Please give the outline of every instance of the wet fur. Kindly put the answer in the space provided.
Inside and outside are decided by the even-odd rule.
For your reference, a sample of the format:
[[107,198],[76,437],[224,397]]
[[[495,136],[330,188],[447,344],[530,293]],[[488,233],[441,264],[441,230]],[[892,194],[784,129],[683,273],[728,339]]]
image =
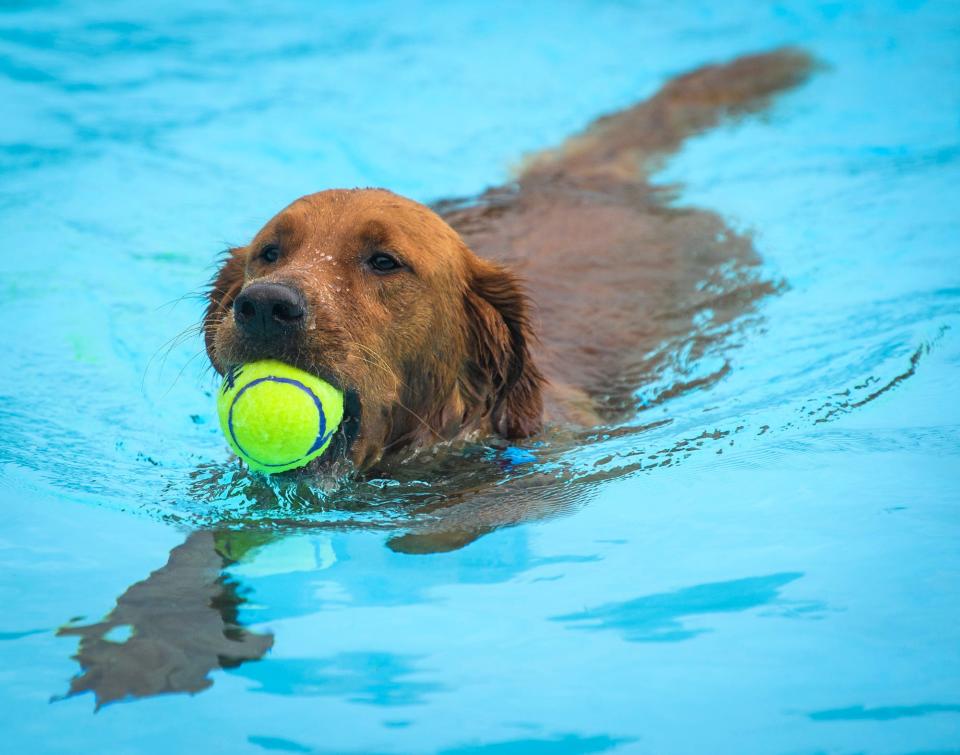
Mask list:
[[[811,70],[811,59],[799,51],[781,50],[704,68],[673,80],[651,99],[597,122],[559,148],[531,158],[513,185],[491,189],[472,202],[440,202],[434,210],[383,190],[327,191],[301,198],[272,219],[248,246],[232,250],[213,284],[204,328],[209,359],[218,370],[255,358],[277,357],[327,377],[357,396],[362,417],[351,455],[358,468],[444,440],[496,433],[508,439],[532,436],[546,424],[590,426],[626,416],[635,409],[632,395],[649,375],[645,356],[662,341],[689,329],[691,312],[672,312],[674,301],[683,301],[713,267],[754,258],[750,240],[729,231],[720,217],[708,212],[669,209],[647,178],[652,167],[687,137],[715,124],[723,117],[757,110],[772,94],[801,82]],[[230,305],[241,288],[257,280],[285,281],[305,291],[313,327],[294,343],[248,345],[233,326]],[[411,261],[414,272],[385,281],[358,270],[363,253],[379,246],[395,250]],[[285,251],[274,269],[256,263],[259,246],[279,237]],[[716,318],[740,310],[734,300],[717,302]]]

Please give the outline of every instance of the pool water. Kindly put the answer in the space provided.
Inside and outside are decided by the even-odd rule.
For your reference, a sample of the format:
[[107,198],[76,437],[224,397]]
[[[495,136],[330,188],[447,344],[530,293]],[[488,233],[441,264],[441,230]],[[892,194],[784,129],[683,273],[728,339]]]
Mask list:
[[[0,398],[0,726],[9,752],[593,753],[598,752],[954,752],[960,745],[960,204],[960,8],[954,2],[735,2],[522,4],[313,3],[5,3],[0,10],[0,222],[6,247],[0,291],[5,317]],[[652,95],[670,77],[699,65],[785,44],[799,45],[821,61],[815,76],[764,111],[693,138],[655,176],[678,206],[710,209],[752,239],[775,291],[730,326],[706,353],[683,341],[663,344],[663,370],[638,390],[638,416],[563,448],[545,444],[467,448],[385,478],[339,485],[257,480],[231,459],[216,425],[211,375],[195,330],[218,250],[245,241],[277,210],[301,194],[332,186],[384,186],[423,201],[475,194],[507,180],[523,155],[558,143],[595,117]],[[444,500],[491,468],[521,490],[491,514],[483,535],[440,549],[408,546],[407,533],[449,522]]]

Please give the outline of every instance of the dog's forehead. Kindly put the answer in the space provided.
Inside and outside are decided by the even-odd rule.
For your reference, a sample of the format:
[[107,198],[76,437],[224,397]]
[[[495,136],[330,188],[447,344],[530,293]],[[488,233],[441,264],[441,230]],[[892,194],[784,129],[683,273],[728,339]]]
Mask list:
[[258,235],[258,239],[273,239],[292,249],[319,251],[336,259],[353,259],[359,253],[378,250],[395,252],[424,273],[459,266],[461,243],[458,236],[443,220],[427,207],[384,190],[330,190],[300,198],[275,216]]

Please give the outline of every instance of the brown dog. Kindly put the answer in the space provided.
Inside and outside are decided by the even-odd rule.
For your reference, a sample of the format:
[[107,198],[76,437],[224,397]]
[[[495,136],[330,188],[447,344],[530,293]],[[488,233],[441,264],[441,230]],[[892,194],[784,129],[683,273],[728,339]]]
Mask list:
[[[784,50],[705,68],[675,79],[651,100],[597,122],[582,135],[530,162],[513,185],[490,190],[474,203],[440,203],[438,212],[382,189],[326,191],[300,198],[267,223],[247,246],[231,250],[213,285],[204,325],[208,355],[218,372],[254,359],[277,358],[324,377],[347,392],[347,412],[339,448],[362,470],[385,457],[454,438],[495,433],[509,439],[538,434],[546,423],[592,425],[634,410],[632,394],[650,373],[645,354],[667,338],[690,331],[690,309],[674,310],[719,264],[753,257],[748,239],[730,232],[719,217],[708,212],[668,209],[646,179],[654,160],[676,149],[685,137],[715,124],[721,117],[758,109],[771,94],[800,82],[810,72],[810,59],[800,52]],[[758,290],[723,292],[711,306],[714,319],[739,311],[738,297],[756,299]]]
[[[332,191],[301,198],[270,221],[248,246],[232,250],[214,284],[204,325],[209,358],[219,371],[252,359],[274,356],[325,376],[348,391],[350,414],[338,448],[361,468],[402,451],[470,433],[528,436],[546,423],[557,430],[621,418],[635,413],[635,390],[658,374],[681,349],[695,357],[720,339],[725,327],[772,288],[747,271],[757,260],[748,239],[729,230],[718,216],[700,209],[670,209],[646,180],[653,160],[677,148],[684,138],[730,115],[759,108],[769,95],[803,80],[811,66],[806,55],[782,50],[703,69],[674,80],[652,99],[595,124],[586,134],[530,162],[515,185],[486,192],[476,203],[440,203],[438,213],[382,190]],[[221,569],[278,535],[269,527],[261,531],[224,528],[219,532],[196,531],[171,552],[168,563],[118,597],[115,608],[99,623],[66,626],[59,633],[81,637],[77,658],[83,671],[71,681],[69,695],[93,690],[99,703],[171,692],[197,692],[211,685],[209,671],[262,657],[273,638],[244,628],[237,617],[244,593]],[[520,476],[505,486],[499,466],[470,467],[452,456],[428,459],[437,478],[430,496],[412,499],[387,546],[403,553],[434,553],[458,548],[493,529],[555,514],[589,497],[583,486],[560,485],[552,474]],[[686,384],[671,378],[668,394],[702,385],[710,376]],[[126,643],[109,639],[117,626],[134,627]],[[552,447],[580,446],[584,439],[572,437]],[[247,481],[265,499],[271,488]],[[530,297],[517,285],[517,272],[526,279]]]

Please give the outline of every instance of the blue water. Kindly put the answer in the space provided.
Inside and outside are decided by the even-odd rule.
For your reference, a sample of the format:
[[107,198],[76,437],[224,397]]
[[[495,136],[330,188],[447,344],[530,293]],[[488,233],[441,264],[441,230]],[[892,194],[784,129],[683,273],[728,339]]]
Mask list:
[[[723,752],[943,752],[960,748],[960,169],[960,7],[954,2],[736,2],[719,3],[534,2],[523,4],[255,3],[6,3],[0,11],[0,228],[3,240],[0,405],[0,727],[9,752],[446,752],[450,753]],[[168,342],[199,319],[201,291],[220,248],[247,240],[270,215],[298,195],[330,186],[382,185],[424,201],[476,193],[504,181],[524,154],[556,144],[595,117],[649,96],[670,77],[697,65],[787,43],[802,46],[822,61],[817,75],[761,113],[690,140],[655,178],[676,191],[676,205],[709,208],[754,237],[766,277],[783,285],[705,357],[668,343],[670,371],[640,391],[641,402],[681,380],[731,364],[722,381],[640,411],[646,433],[607,433],[579,449],[530,463],[562,471],[542,513],[445,554],[405,555],[386,546],[407,524],[405,502],[418,485],[378,480],[346,507],[333,491],[312,507],[284,489],[260,489],[231,462],[214,420],[211,376],[196,335]],[[202,542],[208,527],[236,553],[220,581],[244,599],[235,622],[272,647],[264,658],[210,671],[211,686],[194,694],[151,695],[97,707],[93,693],[66,696],[79,667],[77,637],[57,630],[94,624],[110,614],[121,595],[165,565],[178,545]],[[165,622],[162,598],[137,604],[155,618],[134,629],[118,620],[102,640],[119,648],[160,627],[175,647],[194,626]],[[151,671],[136,665],[124,672],[135,681]]]

